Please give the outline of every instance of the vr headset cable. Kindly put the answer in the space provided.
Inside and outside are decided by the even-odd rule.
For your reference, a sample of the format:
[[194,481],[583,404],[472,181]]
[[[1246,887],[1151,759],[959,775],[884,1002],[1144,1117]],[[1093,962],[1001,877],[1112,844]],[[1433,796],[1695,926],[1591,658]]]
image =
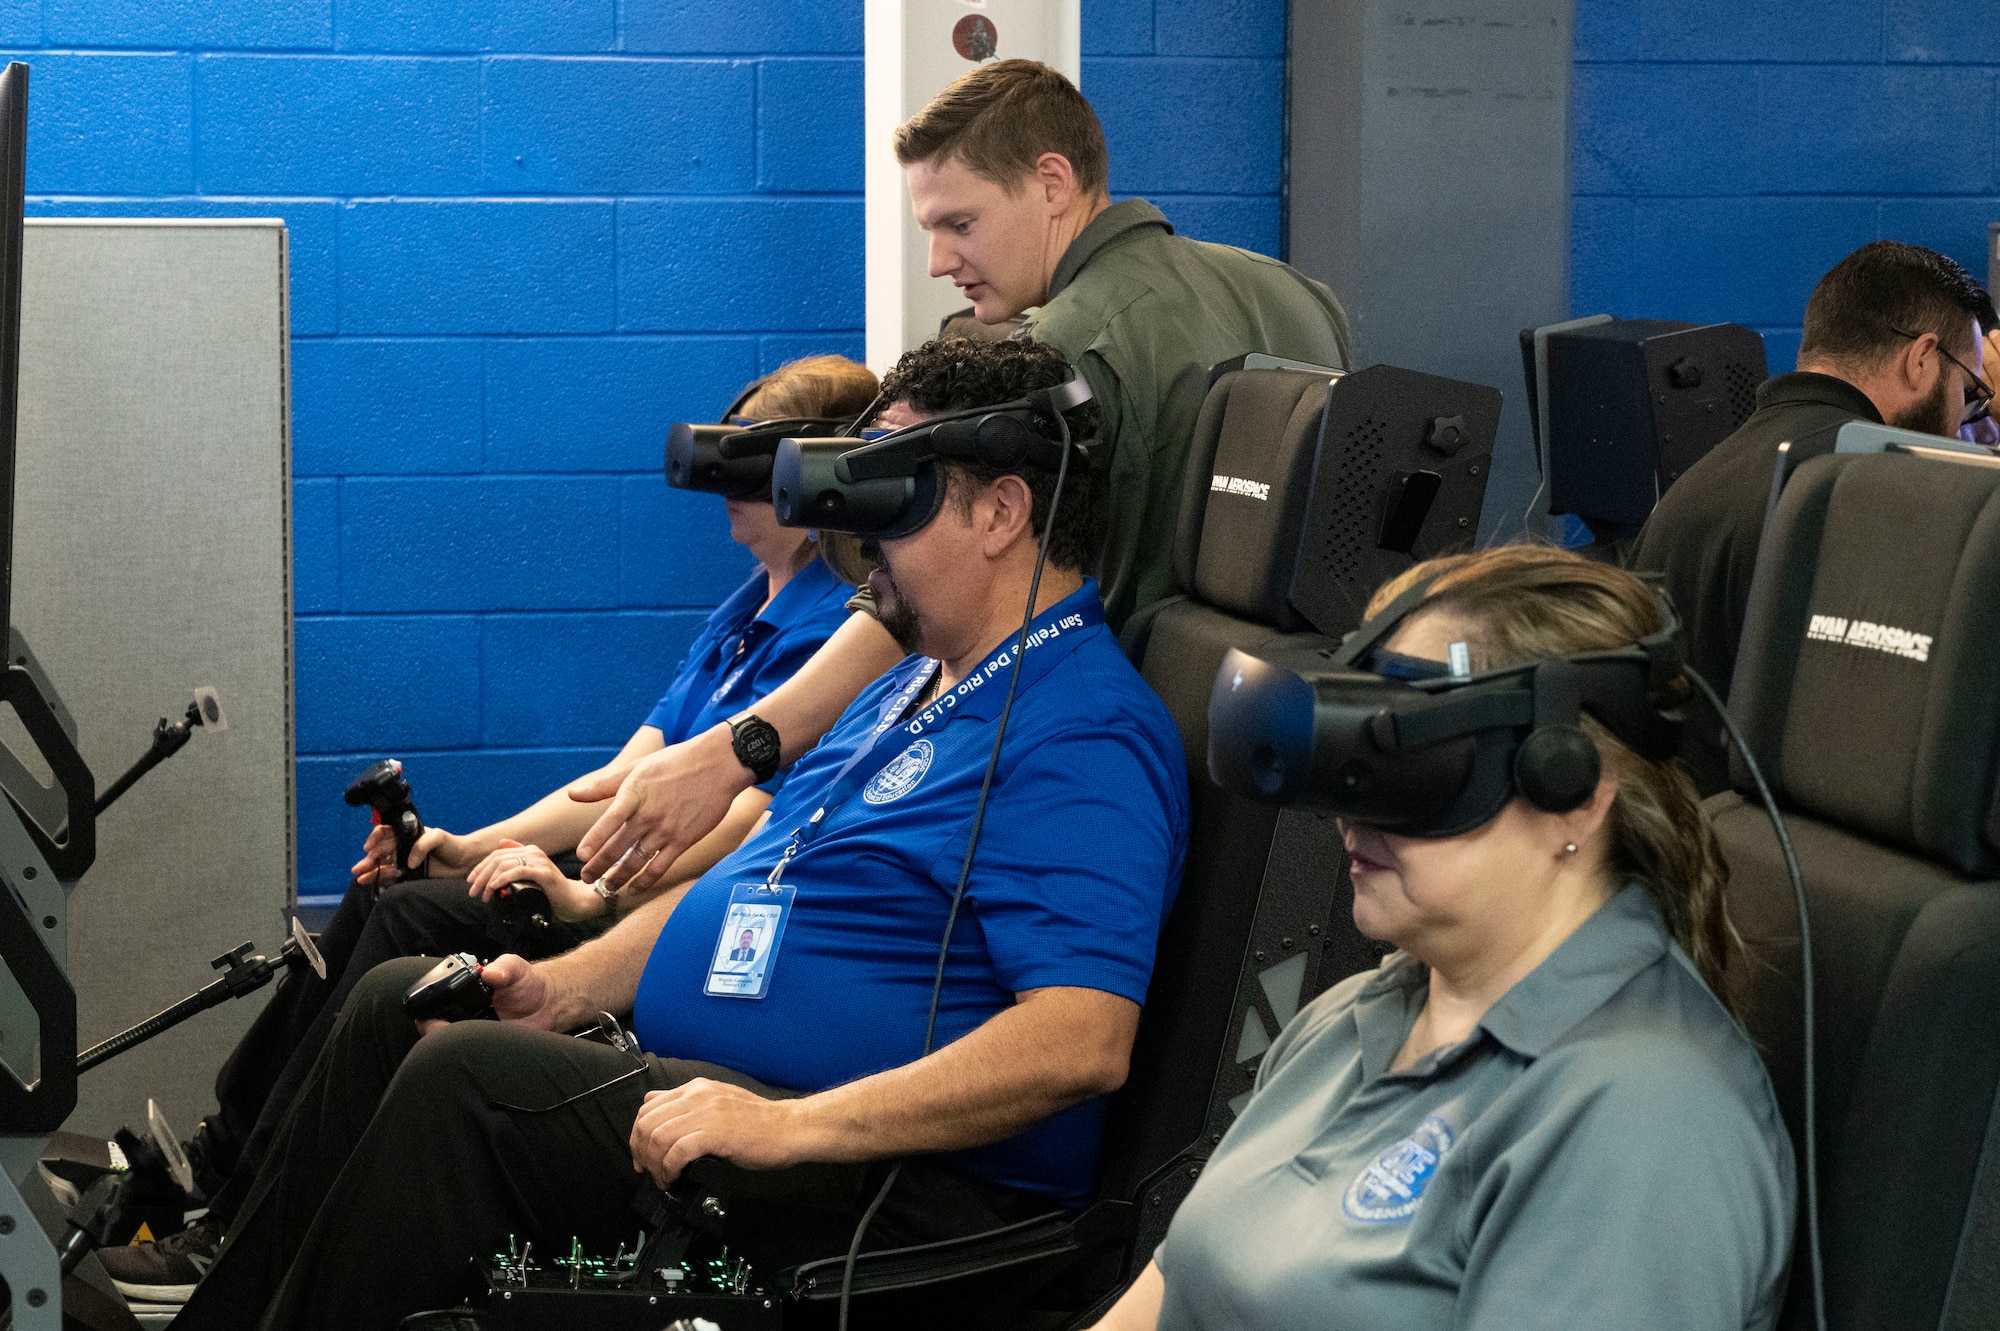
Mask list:
[[[933,1052],[937,1017],[953,932],[964,898],[1004,740],[1018,689],[1041,581],[1073,451],[1069,425],[1060,411],[1052,413],[1061,435],[1062,448],[1055,483],[1038,548],[1020,631],[1017,637],[1007,693],[996,724],[996,731],[975,809],[967,845],[940,944],[928,1010],[924,1043],[920,1059]],[[838,1331],[847,1331],[854,1268],[866,1233],[899,1176],[902,1164],[893,1165],[855,1227],[843,1267],[838,1312]]]
[[1714,688],[1691,666],[1683,666],[1683,671],[1720,716],[1730,740],[1745,763],[1775,833],[1792,888],[1800,932],[1803,1030],[1803,1117],[1804,1169],[1811,1286],[1815,1331],[1827,1331],[1818,1196],[1816,1124],[1816,1090],[1813,953],[1808,910],[1800,871],[1790,836],[1767,781],[1737,725]]

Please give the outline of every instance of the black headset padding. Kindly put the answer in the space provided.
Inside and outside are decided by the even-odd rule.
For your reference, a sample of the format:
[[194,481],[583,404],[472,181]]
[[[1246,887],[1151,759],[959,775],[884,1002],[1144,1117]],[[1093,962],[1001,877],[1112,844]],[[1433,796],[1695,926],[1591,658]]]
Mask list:
[[975,434],[974,445],[976,456],[982,465],[999,471],[1013,471],[1025,465],[1038,444],[1046,448],[1048,441],[1016,414],[986,416],[980,419]]
[[1512,763],[1518,751],[1511,731],[1485,730],[1471,736],[1474,746],[1473,764],[1465,783],[1429,829],[1411,834],[1427,837],[1457,836],[1483,826],[1499,814],[1515,791]]
[[1514,785],[1522,797],[1537,810],[1552,814],[1566,813],[1584,805],[1591,797],[1601,778],[1601,759],[1596,745],[1578,725],[1563,724],[1538,727],[1523,740],[1514,758]]
[[972,461],[998,472],[1016,472],[1029,465],[1051,468],[1060,460],[1060,446],[1037,429],[1038,417],[1029,410],[1017,408],[1012,410],[999,410],[967,418],[939,422],[932,435],[933,445],[940,456],[962,461]]
[[929,525],[943,508],[947,490],[944,474],[938,467],[931,466],[920,469],[909,481],[911,499],[907,506],[905,520],[874,539],[888,539],[915,534]]
[[1534,728],[1522,741],[1514,757],[1513,784],[1523,798],[1540,811],[1553,814],[1566,813],[1583,805],[1595,790],[1601,774],[1601,759],[1595,744],[1581,728],[1585,667],[1565,658],[1552,658],[1536,664],[1530,682],[1534,697]]

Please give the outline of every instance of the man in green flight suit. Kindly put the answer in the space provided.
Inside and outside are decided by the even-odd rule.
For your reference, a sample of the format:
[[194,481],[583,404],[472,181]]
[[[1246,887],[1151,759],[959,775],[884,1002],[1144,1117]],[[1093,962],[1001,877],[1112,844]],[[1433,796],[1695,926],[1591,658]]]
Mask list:
[[[1109,624],[1119,630],[1133,614],[1175,592],[1170,550],[1188,449],[1211,365],[1252,352],[1345,369],[1349,347],[1346,317],[1330,290],[1276,260],[1236,248],[1178,237],[1158,209],[1141,199],[1111,203],[1104,132],[1090,104],[1060,72],[1034,62],[1010,59],[979,67],[955,82],[895,133],[916,219],[930,237],[930,272],[953,280],[986,325],[1028,315],[1020,335],[1062,350],[1090,385],[1101,415],[1093,465],[1108,466],[1106,527],[1096,569]],[[745,715],[622,769],[608,769],[571,787],[572,799],[612,802],[579,847],[586,880],[651,889],[678,855],[717,825],[775,744],[789,762],[812,746],[865,684],[900,659],[902,651],[870,614],[855,614],[797,675]],[[906,425],[891,402],[879,423]]]
[[1110,622],[1120,626],[1134,612],[1173,593],[1170,551],[1186,456],[1212,365],[1252,351],[1345,369],[1349,347],[1346,316],[1328,288],[1273,259],[1236,248],[1178,237],[1160,210],[1140,198],[1111,203],[1103,130],[1088,103],[1060,72],[1032,61],[1009,60],[982,67],[956,81],[896,132],[895,149],[906,174],[917,220],[930,237],[930,273],[953,280],[986,324],[1029,315],[1019,334],[1060,348],[1090,384],[1101,412],[1099,451],[1110,456],[1110,519],[1097,570]]

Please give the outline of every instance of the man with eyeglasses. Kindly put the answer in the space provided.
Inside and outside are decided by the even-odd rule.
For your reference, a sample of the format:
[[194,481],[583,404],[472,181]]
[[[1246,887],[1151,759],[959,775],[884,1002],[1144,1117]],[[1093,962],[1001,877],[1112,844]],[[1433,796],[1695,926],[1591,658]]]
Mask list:
[[[1787,441],[1806,448],[1824,442],[1848,421],[1864,420],[1950,437],[1987,416],[1993,392],[1985,381],[1983,328],[1994,325],[1993,302],[1963,266],[1930,249],[1894,241],[1876,241],[1857,249],[1820,279],[1807,304],[1796,372],[1771,378],[1758,389],[1756,410],[1742,426],[1684,474],[1663,496],[1641,534],[1631,562],[1636,569],[1662,574],[1686,627],[1689,661],[1719,688],[1726,688],[1734,667],[1778,446]],[[1725,788],[1729,775],[1720,719],[1703,701],[1691,703],[1683,755],[1704,795]]]

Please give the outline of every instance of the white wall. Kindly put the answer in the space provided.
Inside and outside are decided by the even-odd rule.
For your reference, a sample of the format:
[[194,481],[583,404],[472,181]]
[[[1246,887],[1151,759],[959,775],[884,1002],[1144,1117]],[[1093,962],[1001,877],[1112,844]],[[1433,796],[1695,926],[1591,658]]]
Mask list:
[[968,304],[947,279],[929,277],[926,235],[914,223],[902,174],[891,147],[894,130],[958,77],[989,60],[1020,58],[1039,60],[1061,70],[1080,86],[1080,0],[867,0],[865,11],[865,83],[867,287],[867,361],[879,372],[888,368],[900,354],[933,336],[942,320]]

